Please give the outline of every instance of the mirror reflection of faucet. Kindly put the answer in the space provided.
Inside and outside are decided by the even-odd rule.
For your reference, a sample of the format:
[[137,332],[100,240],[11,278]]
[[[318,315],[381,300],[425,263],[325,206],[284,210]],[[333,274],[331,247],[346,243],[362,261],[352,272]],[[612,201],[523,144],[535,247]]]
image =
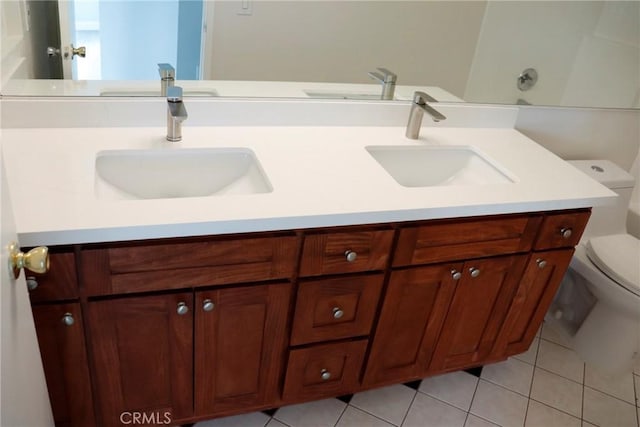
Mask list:
[[437,102],[437,100],[424,92],[415,91],[406,131],[406,137],[410,139],[418,139],[423,116],[425,112],[431,116],[434,122],[438,122],[446,119],[446,117],[428,104],[427,102]]
[[377,68],[378,72],[368,72],[369,77],[376,80],[382,84],[382,89],[381,100],[394,100],[394,93],[397,79],[397,75],[385,68],[381,68]]
[[158,63],[158,70],[161,80],[161,96],[167,96],[167,87],[173,87],[175,82],[175,71],[174,67],[167,63]]
[[167,134],[166,139],[171,142],[178,142],[182,140],[182,134],[181,130],[183,121],[187,119],[188,115],[183,102],[183,92],[181,87],[177,86],[172,86],[167,88]]

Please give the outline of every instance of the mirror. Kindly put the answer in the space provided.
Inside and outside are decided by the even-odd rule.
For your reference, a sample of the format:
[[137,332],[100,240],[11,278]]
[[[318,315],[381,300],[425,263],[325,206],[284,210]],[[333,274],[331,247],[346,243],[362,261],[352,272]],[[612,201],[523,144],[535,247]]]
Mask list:
[[[55,96],[159,95],[160,79],[156,63],[168,62],[175,65],[177,84],[184,88],[186,96],[217,96],[380,99],[384,87],[368,74],[382,67],[397,75],[394,99],[409,100],[414,90],[423,90],[439,101],[619,108],[640,108],[640,2],[634,1],[329,1],[211,0],[58,0],[60,13],[89,16],[76,22],[75,33],[55,22],[35,24],[34,8],[41,0],[2,2],[3,21],[2,40],[2,95]],[[35,36],[52,26],[63,40],[90,34],[103,41],[99,49],[88,44],[86,57],[73,56],[68,45],[61,41],[59,56],[69,69],[77,71],[82,61],[98,58],[98,64],[90,66],[85,78],[60,80],[36,78],[33,66],[43,49],[33,49]],[[135,74],[116,74],[107,69],[116,62],[128,64]],[[117,27],[110,27],[105,20],[115,6],[128,6],[118,12]],[[166,22],[159,18],[161,9],[167,12]],[[126,31],[132,35],[115,40]]]

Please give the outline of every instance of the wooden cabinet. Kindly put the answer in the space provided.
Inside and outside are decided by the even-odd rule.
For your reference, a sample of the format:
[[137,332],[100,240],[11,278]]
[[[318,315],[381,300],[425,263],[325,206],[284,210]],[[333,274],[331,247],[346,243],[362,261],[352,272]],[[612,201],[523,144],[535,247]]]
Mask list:
[[291,350],[288,363],[283,393],[283,400],[294,401],[317,399],[324,397],[337,396],[355,392],[360,384],[359,378],[367,346],[367,340],[361,340],[324,344],[309,347]]
[[457,280],[456,288],[439,337],[429,369],[436,372],[480,365],[491,353],[519,283],[526,259],[526,255],[517,255],[466,261],[459,272],[461,277]]
[[79,303],[58,304],[34,306],[33,313],[48,389],[55,425],[60,426],[84,427],[95,424],[93,405],[93,399],[86,353],[82,311]]
[[193,292],[181,292],[171,294],[119,298],[87,303],[88,325],[91,338],[89,344],[93,358],[93,379],[95,384],[97,408],[99,412],[99,424],[107,426],[119,426],[123,424],[121,417],[124,413],[160,414],[174,420],[192,417],[193,410]]
[[386,384],[414,379],[425,373],[455,289],[453,273],[462,269],[462,263],[428,266],[392,272],[372,344],[364,379],[364,383],[368,386]]
[[493,352],[493,358],[503,358],[526,351],[530,346],[556,293],[572,257],[574,249],[569,249],[532,253],[528,260],[524,273],[521,279],[515,296],[511,304],[505,321]]
[[[53,248],[51,274],[37,278],[42,286],[31,293],[40,345],[57,425],[123,425],[122,415],[137,413],[154,422],[179,424],[339,395],[501,360],[528,349],[557,289],[590,213],[584,210],[531,213],[255,234],[172,239]],[[69,312],[75,320],[69,327],[62,321]]]
[[287,283],[266,285],[257,285],[233,288],[207,290],[196,292],[195,317],[195,415],[220,414],[259,407],[279,399],[279,388],[286,345],[287,322],[291,296],[291,285]]
[[383,274],[371,274],[306,281],[301,282],[298,289],[291,338],[291,346],[339,339],[369,335],[377,309],[384,278]]

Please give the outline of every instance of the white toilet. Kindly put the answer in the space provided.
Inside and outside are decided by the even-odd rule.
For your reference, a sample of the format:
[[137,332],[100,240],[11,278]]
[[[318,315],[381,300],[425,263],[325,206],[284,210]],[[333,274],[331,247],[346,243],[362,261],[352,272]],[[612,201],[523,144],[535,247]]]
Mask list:
[[613,206],[594,207],[587,227],[572,259],[569,269],[547,314],[545,321],[569,341],[583,360],[605,374],[615,375],[630,371],[640,350],[640,241],[637,237],[627,233],[627,214],[635,180],[633,176],[611,162],[602,160],[570,161],[568,162],[620,195]]

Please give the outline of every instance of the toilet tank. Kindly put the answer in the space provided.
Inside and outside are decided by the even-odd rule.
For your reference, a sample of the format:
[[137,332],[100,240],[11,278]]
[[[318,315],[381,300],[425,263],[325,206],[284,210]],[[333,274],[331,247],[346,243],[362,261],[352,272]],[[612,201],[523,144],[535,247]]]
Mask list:
[[611,161],[605,160],[576,160],[567,162],[573,166],[618,194],[615,204],[611,205],[594,207],[586,229],[583,235],[583,240],[597,236],[624,233],[626,233],[626,220],[629,204],[635,181],[633,176]]

